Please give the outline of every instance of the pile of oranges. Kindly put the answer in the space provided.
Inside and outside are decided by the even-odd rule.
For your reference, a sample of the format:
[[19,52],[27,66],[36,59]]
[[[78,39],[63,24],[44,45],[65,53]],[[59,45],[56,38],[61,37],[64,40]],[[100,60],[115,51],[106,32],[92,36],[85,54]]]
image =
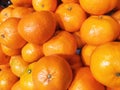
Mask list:
[[2,8],[0,12],[0,90],[120,90],[120,28],[120,0],[11,0],[12,4],[5,8]]

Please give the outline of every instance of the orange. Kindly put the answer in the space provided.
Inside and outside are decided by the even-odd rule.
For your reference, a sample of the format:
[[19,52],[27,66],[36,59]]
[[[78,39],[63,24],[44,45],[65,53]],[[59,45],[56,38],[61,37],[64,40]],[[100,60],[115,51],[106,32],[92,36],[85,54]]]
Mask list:
[[32,76],[33,70],[34,67],[36,62],[30,64],[29,65],[23,74],[21,75],[20,80],[20,85],[22,89],[23,90],[37,90],[33,88],[35,88],[35,86],[33,82]]
[[91,57],[91,61],[90,68],[93,75],[95,79],[104,85],[108,87],[114,88],[115,86],[115,88],[120,87],[120,66],[119,68],[120,62],[120,42],[110,42],[106,43],[96,47],[96,48],[92,54]]
[[57,0],[32,0],[32,4],[34,9],[37,11],[45,10],[50,11],[55,11],[57,7],[57,2],[58,4]]
[[2,50],[2,48],[0,44],[0,65],[7,64],[9,63],[10,59],[10,57],[5,54]]
[[26,69],[28,67],[28,63],[24,61],[24,59],[20,56],[22,55],[18,55],[14,56],[11,56],[10,60],[10,64],[9,62],[11,70],[16,76],[20,77]]
[[72,3],[70,2],[75,3],[73,2],[78,3],[79,3],[79,0],[60,0],[64,3]]
[[19,49],[23,47],[25,45],[26,41],[19,35],[17,27],[18,27],[18,24],[20,19],[14,17],[10,17],[12,18],[9,18],[0,25],[0,43],[5,45],[10,48],[15,49]]
[[2,22],[11,17],[12,17],[12,10],[15,8],[11,7],[7,7],[3,9],[0,11],[0,22]]
[[32,5],[32,0],[11,0],[12,4],[15,6],[20,6],[31,7]]
[[81,27],[80,32],[79,31],[82,40],[86,42],[87,44],[98,45],[111,41],[113,41],[118,37],[119,33],[119,25],[116,20],[114,20],[111,16],[105,15],[102,15],[98,16],[91,16],[86,19],[83,23]]
[[24,17],[24,16],[29,14],[33,12],[34,11],[33,8],[26,7],[22,7],[18,6],[20,7],[15,7],[12,11],[12,15],[10,16],[20,18]]
[[120,90],[120,87],[116,88],[113,88],[107,87],[106,90]]
[[20,85],[20,80],[19,80],[12,86],[11,90],[22,90],[21,86]]
[[45,56],[38,60],[35,65],[33,69],[33,74],[32,74],[34,85],[35,83],[35,90],[67,90],[70,85],[70,84],[72,81],[72,70],[70,66],[67,61],[63,58],[57,55],[51,55],[49,56]]
[[12,86],[15,84],[13,83],[16,83],[18,79],[18,77],[13,74],[11,70],[8,66],[9,65],[5,66],[7,65],[0,65],[0,90],[11,90]]
[[21,36],[27,41],[31,43],[38,44],[42,44],[52,37],[53,33],[54,34],[56,27],[56,21],[54,17],[54,14],[52,12],[46,11],[38,11],[40,12],[35,12],[31,14],[29,14],[21,19],[18,25],[18,31]]
[[76,53],[77,45],[77,43],[73,35],[70,33],[66,31],[62,31],[60,32],[55,36],[51,38],[51,39],[43,44],[43,51],[44,55],[48,56],[49,55],[57,54],[67,56],[68,55],[72,55]]
[[86,43],[84,43],[86,42],[82,40],[80,35],[79,31],[75,31],[77,32],[73,32],[73,36],[74,36],[77,42],[77,48],[81,49]]
[[90,66],[91,58],[91,56],[97,46],[93,45],[90,45],[86,44],[86,46],[85,44],[81,50],[81,55],[82,61],[85,66]]
[[69,89],[67,90],[105,90],[105,89],[104,85],[103,85],[97,81],[96,81],[91,72],[89,67],[81,67],[78,71],[74,79],[73,80],[71,85]]
[[21,52],[22,58],[23,56],[24,61],[29,62],[33,62],[37,60],[43,56],[43,54],[42,45],[38,45],[30,43],[28,43],[22,48]]
[[86,18],[86,14],[83,10],[79,4],[75,3],[62,3],[64,4],[60,4],[57,8],[55,12],[56,17],[57,21],[60,26],[60,28],[62,28],[64,30],[71,32],[79,31],[79,30],[81,26],[81,25]]
[[8,56],[12,56],[17,55],[21,53],[21,49],[13,49],[6,46],[2,44],[1,43],[1,48],[4,54]]
[[88,13],[96,15],[101,15],[106,13],[112,10],[116,7],[117,3],[119,0],[99,0],[101,1],[94,0],[88,1],[90,0],[79,0],[80,4],[84,10]]

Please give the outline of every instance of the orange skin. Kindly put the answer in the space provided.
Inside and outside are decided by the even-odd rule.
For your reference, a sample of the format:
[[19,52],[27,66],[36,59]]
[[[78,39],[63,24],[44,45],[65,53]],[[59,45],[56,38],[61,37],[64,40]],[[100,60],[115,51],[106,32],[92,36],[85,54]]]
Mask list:
[[34,85],[32,77],[33,69],[35,65],[36,62],[32,62],[34,63],[29,64],[27,68],[24,72],[20,77],[20,85],[22,89],[23,90],[38,90],[36,89],[35,89],[35,85]]
[[1,43],[1,48],[4,54],[9,55],[7,56],[12,56],[17,55],[21,53],[21,49],[13,49],[6,46],[2,44]]
[[72,81],[72,70],[70,66],[67,61],[63,58],[57,55],[51,55],[49,56],[45,56],[38,60],[36,64],[33,69],[33,74],[32,74],[34,85],[35,83],[35,90],[67,90],[70,85],[70,84]]
[[79,30],[81,26],[81,25],[86,18],[86,14],[83,10],[79,4],[75,3],[62,3],[64,4],[60,4],[57,8],[55,12],[57,21],[60,26],[60,28],[62,28],[64,30],[71,32],[79,31]]
[[15,7],[12,11],[12,15],[10,16],[20,18],[24,17],[24,16],[29,14],[33,12],[34,11],[33,8],[23,7]]
[[119,86],[118,88],[113,88],[107,87],[106,90],[120,90]]
[[88,44],[94,45],[98,45],[111,41],[113,41],[118,37],[119,33],[119,25],[116,20],[114,20],[111,16],[105,15],[101,15],[99,16],[91,16],[86,19],[83,23],[79,32],[82,40],[86,42]]
[[30,63],[36,61],[44,55],[43,52],[42,48],[43,49],[42,45],[37,45],[32,43],[28,43],[22,48],[21,53],[21,54],[24,60],[25,61]]
[[20,6],[27,7],[31,7],[32,5],[32,0],[11,0],[12,4],[15,6]]
[[11,90],[23,90],[20,85],[20,81],[19,80],[12,86]]
[[116,7],[118,0],[99,0],[101,1],[94,0],[88,1],[90,0],[79,0],[81,7],[88,13],[94,15],[92,14],[97,15],[102,15],[112,10]]
[[81,67],[78,71],[76,75],[71,84],[70,88],[67,90],[105,90],[105,89],[104,85],[103,85],[94,79],[94,77],[93,77],[89,67]]
[[7,65],[0,65],[0,90],[11,90],[11,89],[15,82],[17,82],[18,78],[18,77],[13,74],[11,70],[8,66],[9,65],[5,66]]
[[120,42],[110,42],[103,44],[99,46],[97,46],[97,47],[94,51],[91,56],[91,61],[90,68],[93,75],[95,79],[104,85],[108,87],[114,88],[114,87],[118,88],[116,87],[120,87],[120,66],[119,68],[120,62]]
[[66,31],[62,31],[60,32],[55,36],[53,37],[48,41],[43,44],[43,52],[45,56],[56,54],[62,55],[65,56],[69,55],[67,56],[75,54],[77,49],[77,43],[73,35],[70,33]]
[[86,44],[86,46],[85,44],[81,50],[81,55],[82,61],[85,66],[90,66],[91,58],[91,56],[97,46],[91,45]]
[[27,41],[31,43],[38,44],[42,44],[52,37],[53,33],[54,34],[56,27],[56,21],[54,17],[54,14],[52,12],[46,11],[42,11],[38,12],[35,12],[31,14],[29,14],[21,19],[18,25],[18,31],[21,36],[22,37]]
[[64,3],[79,3],[79,0],[60,0]]
[[56,10],[58,2],[57,0],[32,0],[32,2],[33,8],[37,11],[47,10],[48,11],[52,11],[52,12]]
[[3,22],[0,26],[0,43],[5,45],[10,48],[15,49],[20,49],[21,48],[25,45],[26,41],[18,34],[18,28],[17,30],[18,24],[20,19],[13,17],[10,18]]
[[17,55],[15,56],[11,56],[10,60],[10,64],[9,62],[12,72],[17,76],[20,77],[26,69],[28,67],[28,63],[24,61],[24,59],[20,56],[22,55]]

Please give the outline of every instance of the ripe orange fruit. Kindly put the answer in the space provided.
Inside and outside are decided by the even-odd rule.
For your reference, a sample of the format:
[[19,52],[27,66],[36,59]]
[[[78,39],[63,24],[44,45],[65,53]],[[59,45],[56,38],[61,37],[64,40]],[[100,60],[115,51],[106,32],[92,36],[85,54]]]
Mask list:
[[0,65],[7,64],[9,63],[10,59],[10,57],[5,54],[2,50],[1,45],[0,46]]
[[98,45],[103,44],[103,43],[115,40],[118,36],[119,34],[119,25],[116,20],[115,20],[110,16],[105,15],[102,15],[98,16],[91,16],[86,19],[83,23],[81,27],[80,32],[81,39],[87,43],[87,44]]
[[64,4],[60,4],[56,10],[55,13],[57,21],[60,26],[60,28],[62,28],[64,30],[71,32],[79,31],[79,30],[81,26],[81,25],[86,18],[86,14],[85,13],[79,4],[75,3],[62,3]]
[[21,52],[22,58],[25,60],[23,61],[29,62],[33,62],[37,60],[41,57],[43,56],[43,52],[42,47],[43,49],[42,45],[37,45],[32,43],[28,43],[22,48]]
[[88,1],[90,0],[79,0],[80,4],[84,10],[88,13],[96,15],[99,15],[104,14],[110,11],[116,7],[118,0],[99,0],[101,1],[94,0]]
[[33,12],[34,11],[33,8],[25,7],[15,7],[12,11],[12,15],[10,16],[20,18],[24,17],[24,16],[29,14]]
[[31,7],[32,5],[32,0],[11,0],[12,4],[15,6],[20,6]]
[[33,74],[32,74],[34,85],[35,83],[35,90],[67,90],[68,86],[69,87],[72,80],[72,70],[70,66],[67,61],[63,58],[57,55],[52,55],[48,56],[45,56],[38,60],[33,69]]
[[23,90],[20,85],[20,80],[19,80],[12,86],[11,90]]
[[9,65],[5,66],[7,65],[0,65],[0,90],[11,90],[11,89],[14,84],[18,79],[18,77],[13,74],[11,70],[8,66]]
[[109,42],[107,43],[106,43],[96,47],[96,48],[92,54],[91,57],[91,63],[90,65],[91,71],[95,79],[104,85],[108,87],[114,88],[115,87],[120,87],[120,66],[119,68],[120,62],[120,42]]
[[77,43],[73,35],[70,33],[66,31],[62,31],[60,32],[55,36],[53,37],[48,41],[43,44],[43,51],[44,55],[48,56],[49,55],[57,54],[67,56],[68,55],[72,55],[76,53],[77,47]]
[[57,0],[32,0],[32,4],[34,9],[37,11],[46,10],[51,11],[55,11],[57,7],[57,2],[58,4]]
[[1,43],[1,48],[4,54],[8,56],[12,56],[17,55],[21,53],[21,49],[13,49],[6,46],[2,44]]
[[10,61],[10,67],[12,71],[16,76],[20,77],[26,69],[28,67],[28,63],[24,61],[24,59],[20,56],[22,55],[18,55],[14,56],[11,56]]
[[107,87],[106,90],[120,90],[120,87],[116,88],[113,88]]
[[10,48],[14,49],[18,49],[23,47],[25,45],[26,41],[19,35],[17,27],[18,27],[18,24],[20,19],[14,17],[10,17],[12,18],[9,18],[0,25],[0,43],[5,45]]
[[33,69],[35,65],[36,62],[32,62],[34,63],[29,64],[27,68],[24,72],[20,77],[20,85],[22,89],[23,90],[37,90],[35,89],[34,89],[34,85],[32,77]]
[[79,0],[60,0],[64,3],[79,3]]
[[73,32],[73,36],[74,36],[77,42],[77,48],[81,49],[79,48],[81,48],[86,44],[85,41],[82,40],[80,35],[79,31],[75,31],[77,32]]
[[74,79],[73,80],[71,85],[69,89],[67,90],[105,90],[105,89],[104,85],[103,85],[97,81],[96,81],[91,72],[89,68],[90,67],[81,67],[78,71]]
[[91,56],[97,46],[93,45],[90,45],[86,44],[86,46],[85,44],[81,50],[81,55],[82,61],[85,66],[90,66],[91,58]]
[[27,41],[31,43],[38,44],[42,44],[52,37],[53,33],[54,34],[56,27],[56,21],[54,17],[54,14],[52,12],[46,11],[41,11],[39,12],[35,12],[26,16],[21,19],[18,25],[18,31],[21,36]]
[[0,22],[2,22],[11,17],[12,15],[12,10],[15,8],[11,7],[7,7],[3,9],[0,11]]

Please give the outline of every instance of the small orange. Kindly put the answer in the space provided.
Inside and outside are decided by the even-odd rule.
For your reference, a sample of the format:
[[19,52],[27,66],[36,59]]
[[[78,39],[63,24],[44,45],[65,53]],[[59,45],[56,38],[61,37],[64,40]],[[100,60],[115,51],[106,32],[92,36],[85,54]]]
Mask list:
[[31,7],[32,5],[32,0],[11,0],[12,4],[15,6],[20,6]]
[[79,32],[82,40],[86,42],[87,44],[98,45],[111,41],[113,41],[118,37],[119,33],[119,25],[116,20],[114,20],[111,16],[105,15],[102,15],[98,16],[91,16],[86,19],[83,23]]
[[12,11],[12,15],[11,16],[13,17],[22,18],[22,17],[31,13],[34,11],[33,8],[25,7],[15,7]]
[[23,47],[25,45],[26,41],[19,35],[18,31],[17,27],[18,29],[18,24],[20,19],[14,17],[10,17],[12,18],[9,18],[0,25],[0,43],[5,45],[10,48],[15,49],[19,49]]
[[120,87],[120,66],[119,68],[120,62],[120,42],[110,42],[103,44],[96,47],[96,48],[92,54],[91,57],[91,61],[90,68],[93,75],[96,80],[104,85],[108,87],[115,88]]
[[43,51],[44,55],[48,56],[49,55],[57,54],[67,56],[68,55],[72,55],[76,53],[77,47],[77,43],[73,35],[70,33],[66,31],[62,31],[60,32],[55,36],[53,37],[48,41],[43,44]]
[[21,52],[22,58],[25,60],[23,61],[29,62],[33,62],[37,60],[43,56],[43,54],[42,45],[37,45],[32,43],[28,43],[22,48]]
[[40,12],[35,12],[31,14],[29,14],[21,19],[18,25],[18,31],[21,36],[27,41],[31,43],[38,44],[42,44],[52,37],[53,33],[54,34],[56,27],[56,21],[54,17],[54,14],[52,12],[46,11],[38,11]]
[[17,55],[21,53],[21,49],[13,49],[6,46],[2,44],[1,43],[1,48],[4,54],[8,56],[12,56]]
[[90,45],[86,44],[86,46],[85,44],[81,50],[81,55],[82,61],[85,66],[90,66],[91,58],[91,56],[97,46],[93,45]]
[[12,86],[11,90],[23,90],[20,85],[20,80],[19,80]]
[[18,55],[14,56],[11,56],[10,61],[9,65],[10,63],[10,67],[12,71],[16,76],[20,77],[26,69],[28,65],[28,63],[24,61],[24,59],[20,56],[22,55]]
[[2,22],[6,20],[7,19],[12,16],[12,10],[15,8],[11,7],[7,7],[3,9],[2,10],[0,13],[0,22]]
[[34,63],[29,64],[27,68],[24,72],[20,77],[20,85],[22,89],[22,90],[37,90],[39,89],[34,89],[35,87],[35,86],[33,82],[32,76],[33,70],[34,67],[36,62],[32,62]]
[[96,81],[91,72],[89,67],[81,67],[78,71],[74,79],[73,80],[71,85],[69,89],[67,90],[105,90],[105,89],[104,85],[103,85],[97,81]]
[[7,65],[0,65],[0,90],[11,90],[12,86],[18,81],[18,77],[12,73],[11,69],[7,66],[9,65],[5,66]]
[[70,85],[70,84],[72,81],[72,70],[70,66],[67,61],[63,58],[57,55],[51,55],[49,56],[45,56],[38,60],[35,65],[33,69],[33,74],[32,74],[34,85],[35,83],[35,90],[67,90]]
[[84,10],[88,13],[96,15],[101,15],[106,13],[112,10],[116,7],[117,3],[119,0],[98,0],[100,1],[96,0],[90,0],[92,1],[86,0],[79,0],[80,4]]
[[81,26],[81,25],[86,18],[86,14],[83,10],[79,4],[75,3],[62,3],[64,4],[60,4],[57,8],[55,12],[56,17],[57,21],[60,26],[60,28],[62,28],[64,30],[71,32],[79,31],[79,30]]
[[32,4],[34,9],[37,11],[46,10],[51,11],[55,11],[57,7],[57,2],[58,4],[57,0],[32,0]]

